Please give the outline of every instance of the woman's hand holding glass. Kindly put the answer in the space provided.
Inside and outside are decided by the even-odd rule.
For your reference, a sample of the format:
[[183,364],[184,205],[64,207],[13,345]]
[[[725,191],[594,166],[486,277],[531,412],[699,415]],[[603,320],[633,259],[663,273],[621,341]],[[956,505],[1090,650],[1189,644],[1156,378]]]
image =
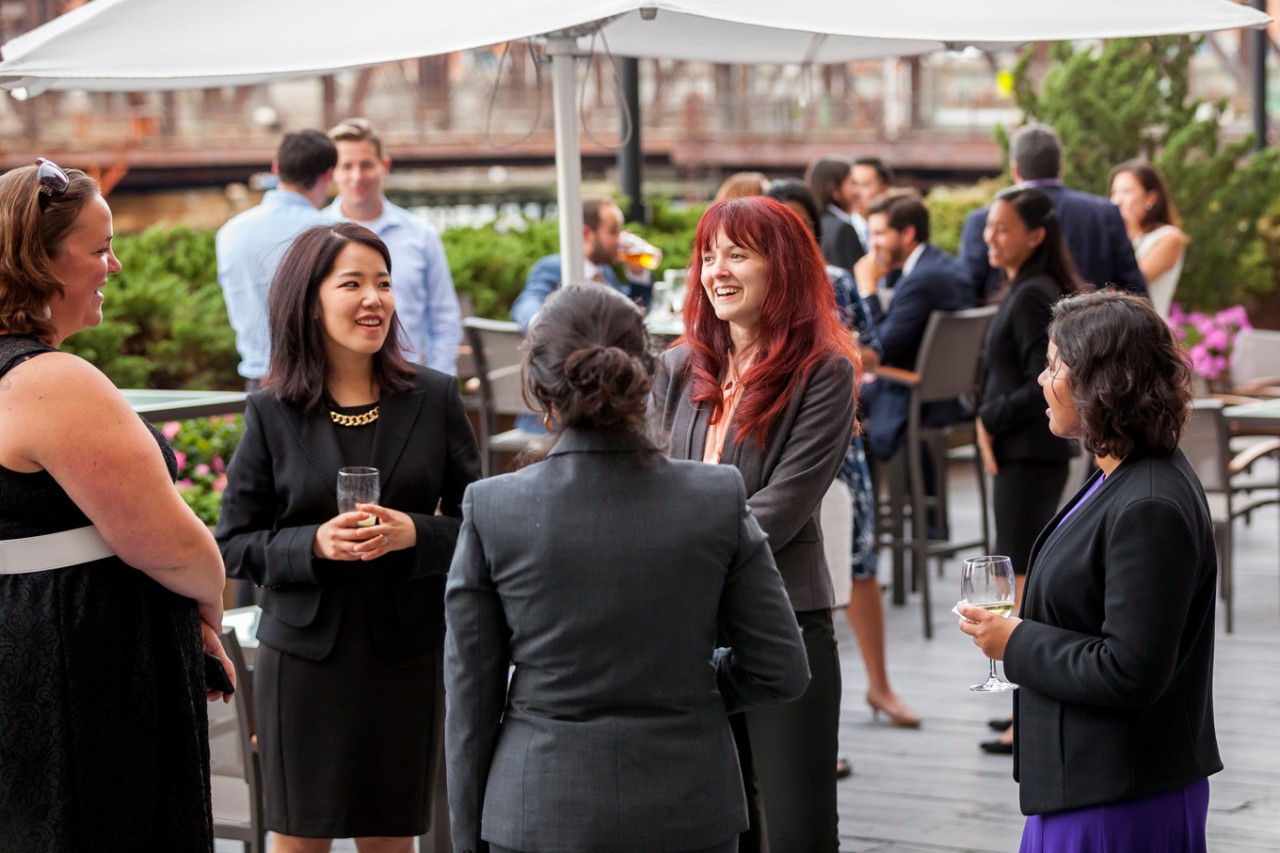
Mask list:
[[969,688],[977,692],[1000,692],[1012,689],[1015,685],[1001,679],[996,674],[995,660],[1002,660],[1009,637],[1021,620],[1011,615],[1016,602],[1016,588],[1012,564],[1009,558],[996,556],[966,559],[962,573],[962,601],[957,604],[956,610],[962,617],[959,624],[960,630],[974,638],[974,642],[990,660],[990,669],[987,681]]
[[313,554],[321,558],[340,561],[370,561],[393,551],[411,548],[416,545],[417,530],[410,516],[405,513],[370,503],[359,503],[354,511],[341,513],[319,526],[313,542]]

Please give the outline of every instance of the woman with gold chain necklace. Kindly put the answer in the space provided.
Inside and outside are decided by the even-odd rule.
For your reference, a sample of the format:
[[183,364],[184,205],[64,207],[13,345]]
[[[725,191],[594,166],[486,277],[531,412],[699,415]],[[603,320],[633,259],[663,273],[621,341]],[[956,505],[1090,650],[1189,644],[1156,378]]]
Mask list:
[[[255,684],[266,819],[276,853],[327,851],[333,837],[354,837],[360,853],[407,853],[428,825],[436,771],[441,760],[443,588],[458,533],[462,492],[479,474],[479,453],[453,377],[403,361],[387,249],[374,233],[351,222],[311,228],[298,236],[283,259],[269,292],[268,314],[273,350],[264,389],[248,397],[244,436],[230,467],[217,536],[230,574],[264,586]],[[338,512],[336,489],[339,468],[364,465],[379,470],[381,499],[348,512]]]

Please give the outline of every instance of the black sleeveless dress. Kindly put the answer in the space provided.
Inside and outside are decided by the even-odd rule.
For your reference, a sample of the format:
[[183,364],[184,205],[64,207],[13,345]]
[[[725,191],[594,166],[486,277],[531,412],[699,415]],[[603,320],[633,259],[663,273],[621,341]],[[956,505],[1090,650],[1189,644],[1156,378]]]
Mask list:
[[[22,574],[0,574],[0,851],[209,851],[213,848],[206,705],[198,612],[194,601],[172,593],[115,557],[74,566]],[[38,536],[86,526],[89,521],[47,472],[23,473],[0,467],[0,540]],[[19,363],[53,349],[37,340],[0,334],[0,378]],[[159,433],[152,429],[172,476],[176,468],[173,453]],[[147,536],[146,497],[138,496],[138,536]]]

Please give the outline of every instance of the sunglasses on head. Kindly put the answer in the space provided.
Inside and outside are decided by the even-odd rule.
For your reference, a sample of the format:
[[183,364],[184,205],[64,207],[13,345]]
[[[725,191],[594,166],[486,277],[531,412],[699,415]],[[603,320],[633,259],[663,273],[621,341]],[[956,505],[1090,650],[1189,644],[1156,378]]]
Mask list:
[[44,158],[38,158],[36,164],[38,168],[37,175],[41,197],[40,202],[42,210],[46,199],[53,196],[61,196],[69,188],[69,179],[66,173],[57,165],[51,161]]

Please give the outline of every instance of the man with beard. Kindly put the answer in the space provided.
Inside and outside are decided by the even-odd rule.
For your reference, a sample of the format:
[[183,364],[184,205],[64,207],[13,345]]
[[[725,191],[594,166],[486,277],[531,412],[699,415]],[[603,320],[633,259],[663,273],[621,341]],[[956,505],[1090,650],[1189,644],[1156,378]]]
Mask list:
[[612,265],[617,263],[623,218],[620,208],[611,200],[603,198],[588,198],[583,201],[583,226],[584,268],[576,275],[571,271],[567,278],[562,269],[562,260],[559,254],[546,256],[535,262],[526,279],[524,288],[513,305],[509,316],[525,330],[548,296],[563,283],[596,282],[610,286],[647,309],[652,297],[652,277],[649,271],[637,265],[627,264],[626,283],[619,282]]
[[[970,307],[972,301],[965,271],[953,257],[929,242],[930,226],[928,209],[915,191],[897,191],[878,197],[867,209],[871,251],[855,265],[855,279],[875,321],[883,349],[881,364],[913,371],[930,313],[936,310],[955,310]],[[887,396],[910,393],[901,386],[870,382],[864,392],[864,406],[867,412],[868,449],[879,459],[888,460],[901,444],[905,429],[906,405],[890,405]],[[938,424],[954,420],[959,413],[939,410],[932,412]],[[892,301],[883,300],[883,292],[892,289]],[[951,407],[947,402],[929,407]]]

